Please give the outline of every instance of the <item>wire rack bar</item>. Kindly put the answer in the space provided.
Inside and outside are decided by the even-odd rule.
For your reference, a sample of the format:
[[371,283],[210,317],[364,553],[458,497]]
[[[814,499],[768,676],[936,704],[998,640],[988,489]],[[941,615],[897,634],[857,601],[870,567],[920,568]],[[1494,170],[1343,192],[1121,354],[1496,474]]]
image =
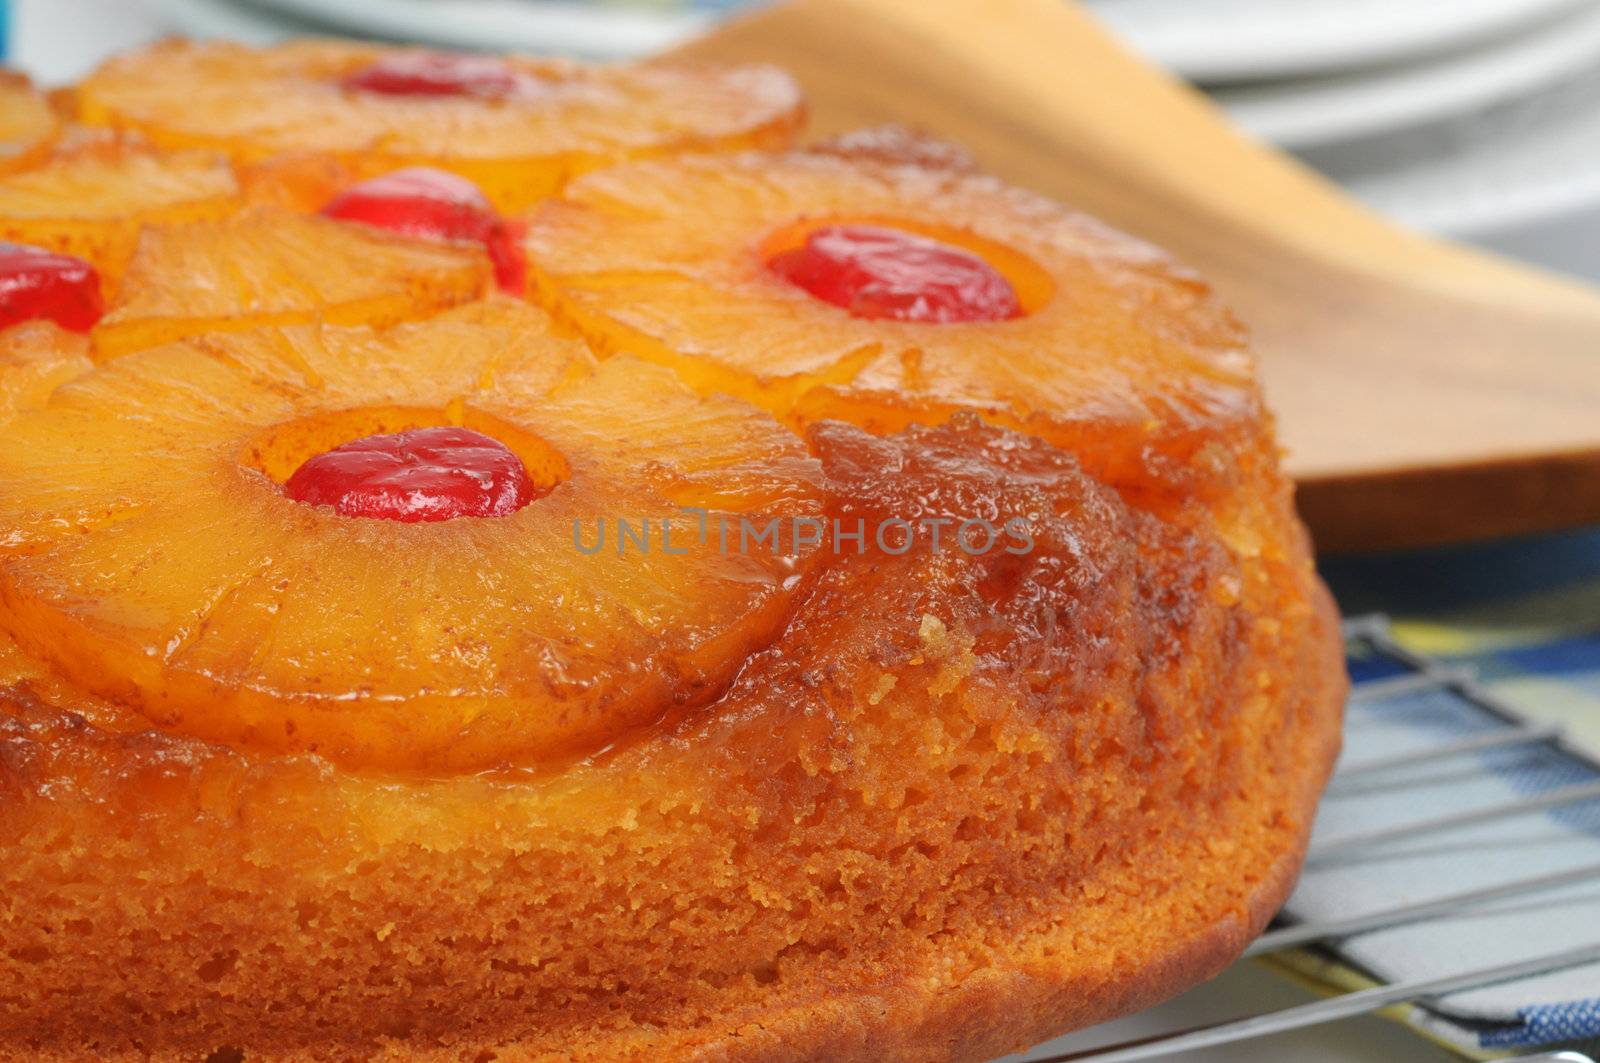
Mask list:
[[1409,752],[1339,766],[1338,777],[1340,781],[1366,773],[1378,773],[1430,761],[1445,759],[1502,748],[1556,741],[1566,734],[1565,728],[1557,723],[1538,726],[1512,726]]
[[1243,955],[1251,957],[1309,943],[1456,914],[1481,904],[1589,881],[1600,881],[1600,863],[1461,892],[1430,900],[1405,904],[1375,912],[1343,919],[1300,923],[1265,933],[1249,946]]
[[1381,986],[1261,1015],[1088,1050],[1041,1057],[1031,1063],[1074,1063],[1090,1059],[1100,1063],[1126,1063],[1219,1046],[1315,1026],[1380,1010],[1392,1005],[1503,983],[1600,961],[1600,943],[1593,943],[1549,955],[1453,975]]
[[1374,701],[1441,688],[1448,688],[1477,680],[1477,670],[1465,667],[1439,667],[1430,670],[1371,680],[1353,685],[1349,697],[1351,701]]
[[[1600,941],[1552,954],[1461,973],[1374,987],[1283,1010],[1112,1045],[1036,1058],[1032,1063],[1124,1063],[1231,1044],[1374,1012],[1395,1004],[1425,1002],[1431,998],[1600,962]],[[1474,669],[1446,665],[1406,650],[1392,639],[1386,616],[1372,615],[1347,619],[1342,626],[1347,641],[1362,641],[1410,670],[1406,673],[1356,685],[1351,700],[1369,701],[1445,688],[1506,726],[1414,751],[1341,766],[1335,781],[1442,759],[1544,742],[1600,772],[1600,760],[1560,726],[1535,720],[1485,687]],[[1301,923],[1266,932],[1244,952],[1247,957],[1457,914],[1495,901],[1600,880],[1600,865],[1589,865],[1446,895],[1345,918]],[[1382,845],[1600,799],[1599,780],[1485,806],[1384,828],[1344,835],[1314,844],[1306,863],[1331,863]],[[1523,1057],[1510,1063],[1595,1063],[1589,1057],[1573,1052],[1551,1052]]]
[[1307,863],[1325,863],[1333,857],[1346,855],[1355,850],[1372,848],[1425,835],[1431,835],[1529,813],[1553,809],[1600,799],[1600,780],[1562,788],[1524,798],[1475,809],[1418,820],[1410,823],[1347,835],[1313,845],[1307,857]]

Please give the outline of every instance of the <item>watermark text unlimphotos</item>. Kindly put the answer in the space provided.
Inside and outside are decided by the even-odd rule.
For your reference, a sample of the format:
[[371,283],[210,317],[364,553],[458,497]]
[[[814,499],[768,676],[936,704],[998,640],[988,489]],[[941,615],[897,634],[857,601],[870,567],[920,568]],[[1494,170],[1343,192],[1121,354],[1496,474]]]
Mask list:
[[925,517],[910,520],[893,517],[880,519],[798,516],[761,520],[743,515],[718,514],[695,506],[679,510],[688,519],[660,518],[598,518],[587,524],[580,518],[572,522],[572,544],[579,553],[592,556],[600,553],[685,555],[694,549],[713,548],[723,554],[763,551],[791,557],[812,549],[861,554],[873,549],[888,555],[908,553],[921,535],[933,551],[957,550],[972,556],[1001,552],[1019,556],[1030,553],[1035,545],[1028,521],[1016,516],[998,524],[985,518]]

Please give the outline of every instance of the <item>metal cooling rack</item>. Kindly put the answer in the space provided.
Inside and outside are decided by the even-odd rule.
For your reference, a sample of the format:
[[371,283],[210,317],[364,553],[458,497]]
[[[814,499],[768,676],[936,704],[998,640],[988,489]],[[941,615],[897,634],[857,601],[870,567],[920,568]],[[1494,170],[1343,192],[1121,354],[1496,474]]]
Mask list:
[[[1488,964],[1446,976],[1384,985],[1267,1013],[1079,1051],[1028,1057],[1029,1063],[1065,1063],[1088,1060],[1111,1063],[1167,1057],[1307,1028],[1404,1004],[1424,1004],[1445,994],[1499,985],[1600,962],[1600,924],[1576,928],[1572,946],[1511,963]],[[1428,745],[1416,751],[1339,764],[1329,794],[1365,776],[1522,747],[1547,746],[1600,774],[1600,759],[1570,739],[1560,726],[1536,721],[1484,686],[1472,670],[1448,665],[1408,651],[1393,639],[1386,617],[1367,616],[1345,622],[1346,643],[1397,666],[1397,674],[1356,684],[1351,691],[1351,702],[1376,702],[1415,693],[1446,691],[1479,710],[1493,724],[1480,732]],[[1600,863],[1552,873],[1530,875],[1488,887],[1451,892],[1443,889],[1432,899],[1334,918],[1276,925],[1250,946],[1245,956],[1261,956],[1298,946],[1336,948],[1341,938],[1468,913],[1509,898],[1535,899],[1539,893],[1584,882],[1600,882]],[[1600,799],[1600,781],[1590,781],[1448,814],[1415,818],[1401,824],[1314,840],[1307,858],[1308,867],[1355,859],[1380,846],[1537,812],[1559,810]],[[1595,1063],[1578,1052],[1547,1051],[1515,1058],[1522,1063]]]

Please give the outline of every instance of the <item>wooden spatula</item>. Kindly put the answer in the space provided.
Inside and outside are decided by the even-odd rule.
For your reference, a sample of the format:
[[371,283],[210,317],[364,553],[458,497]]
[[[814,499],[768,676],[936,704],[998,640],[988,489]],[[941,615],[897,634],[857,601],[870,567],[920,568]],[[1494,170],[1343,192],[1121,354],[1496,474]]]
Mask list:
[[1305,514],[1323,550],[1374,549],[1503,535],[1600,521],[1600,290],[1400,230],[1354,203],[1322,178],[1236,132],[1202,96],[1130,55],[1071,0],[795,0],[733,23],[681,50],[683,58],[772,61],[792,70],[809,93],[817,135],[892,120],[960,141],[994,172],[1106,219],[1175,253],[1208,275],[1251,328]]

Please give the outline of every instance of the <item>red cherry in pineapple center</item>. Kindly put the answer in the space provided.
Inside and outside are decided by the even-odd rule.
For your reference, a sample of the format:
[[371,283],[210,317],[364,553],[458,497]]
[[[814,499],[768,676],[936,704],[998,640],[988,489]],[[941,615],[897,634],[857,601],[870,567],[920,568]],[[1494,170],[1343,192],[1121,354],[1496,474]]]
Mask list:
[[488,436],[461,427],[435,427],[362,437],[308,459],[284,484],[285,495],[299,502],[330,506],[342,516],[392,520],[410,523],[443,521],[460,517],[494,517],[512,514],[546,492],[532,482],[522,461],[507,446]]
[[531,79],[497,57],[457,53],[416,51],[386,56],[346,77],[343,82],[344,88],[386,95],[405,96],[500,98],[510,96],[525,88]]
[[400,170],[353,185],[330,201],[321,211],[325,216],[359,222],[418,238],[479,241],[499,220],[490,202],[474,183],[455,174],[431,168],[417,167]]
[[491,259],[500,288],[513,294],[521,294],[525,286],[526,268],[520,245],[485,195],[473,182],[449,172],[423,166],[400,170],[356,184],[331,200],[321,211],[327,217],[365,224],[417,239],[482,243]]
[[51,320],[63,328],[75,331],[88,331],[97,323],[104,311],[99,275],[89,263],[78,258],[24,245],[0,243],[0,329],[31,320]]
[[776,255],[767,264],[775,273],[820,299],[843,308],[857,318],[939,323],[998,321],[1019,317],[1023,313],[1015,289],[1003,275],[979,256],[960,248],[907,231],[873,225],[828,225],[811,231],[802,246]]

